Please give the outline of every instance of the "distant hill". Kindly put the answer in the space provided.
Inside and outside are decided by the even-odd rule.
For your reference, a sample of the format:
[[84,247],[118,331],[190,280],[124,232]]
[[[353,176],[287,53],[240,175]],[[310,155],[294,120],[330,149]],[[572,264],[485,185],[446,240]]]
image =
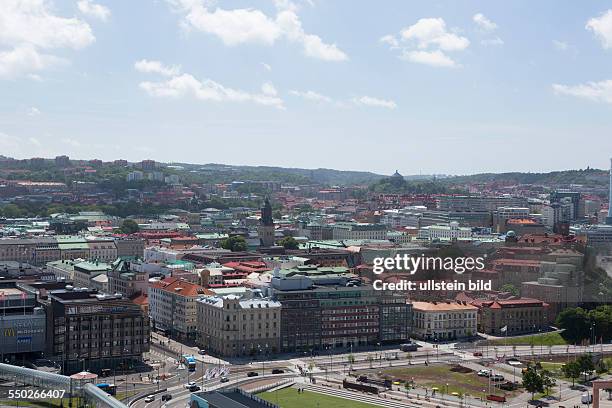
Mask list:
[[385,176],[370,172],[356,171],[347,171],[321,168],[315,169],[288,168],[269,166],[243,166],[212,163],[200,165],[194,164],[176,163],[172,163],[172,167],[178,165],[182,167],[193,174],[197,174],[201,176],[214,178],[228,182],[236,180],[271,181],[293,182],[306,184],[311,183],[317,183],[331,185],[344,185],[369,184],[385,177]]
[[592,186],[607,185],[609,181],[609,171],[605,170],[588,168],[583,170],[571,170],[557,171],[545,173],[516,172],[502,173],[486,173],[462,176],[447,177],[443,182],[454,184],[479,183],[496,182],[500,183],[531,184],[538,184],[551,186],[576,184],[588,186]]

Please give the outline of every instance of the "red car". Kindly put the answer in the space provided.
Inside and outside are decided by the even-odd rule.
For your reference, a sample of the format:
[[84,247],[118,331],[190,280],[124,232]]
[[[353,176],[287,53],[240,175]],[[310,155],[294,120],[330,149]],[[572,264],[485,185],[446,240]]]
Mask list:
[[474,351],[473,356],[477,357],[481,357],[483,356],[482,352],[475,352]]

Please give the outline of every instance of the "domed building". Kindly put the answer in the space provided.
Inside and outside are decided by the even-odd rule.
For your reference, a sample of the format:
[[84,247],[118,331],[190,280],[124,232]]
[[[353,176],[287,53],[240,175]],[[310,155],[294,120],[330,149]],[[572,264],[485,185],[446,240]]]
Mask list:
[[394,186],[398,187],[402,186],[405,182],[405,180],[403,176],[396,170],[394,174],[390,177],[391,183]]

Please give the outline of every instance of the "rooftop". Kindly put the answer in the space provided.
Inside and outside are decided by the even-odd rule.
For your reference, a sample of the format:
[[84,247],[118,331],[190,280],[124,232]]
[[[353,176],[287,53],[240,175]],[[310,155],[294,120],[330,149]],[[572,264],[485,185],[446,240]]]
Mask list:
[[463,311],[471,310],[475,311],[479,308],[470,304],[465,303],[461,303],[453,301],[443,302],[422,302],[416,301],[411,303],[414,311],[448,311],[465,310]]

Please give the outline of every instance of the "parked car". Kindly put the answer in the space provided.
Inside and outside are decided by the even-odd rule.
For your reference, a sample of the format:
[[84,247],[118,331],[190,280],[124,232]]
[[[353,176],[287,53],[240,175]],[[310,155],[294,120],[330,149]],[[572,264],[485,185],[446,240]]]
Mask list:
[[200,387],[199,386],[194,384],[190,388],[189,386],[189,391],[192,392],[199,391],[200,389]]
[[163,394],[161,400],[164,401],[168,401],[172,399],[172,395],[170,394]]
[[481,352],[477,352],[479,351],[475,352],[474,351],[473,356],[478,357],[482,357],[483,355],[483,353]]
[[258,376],[258,373],[253,371],[251,371],[247,373],[247,377],[253,377]]
[[280,374],[284,373],[284,370],[276,368],[272,370],[272,374]]
[[154,395],[150,395],[148,396],[144,399],[145,403],[149,403],[154,401],[155,400],[155,396]]
[[489,370],[485,370],[483,369],[484,370],[479,370],[477,373],[478,376],[485,377],[489,377],[490,375],[490,374]]
[[585,393],[583,395],[582,393],[581,400],[582,404],[591,404],[593,400],[593,398],[591,394]]
[[503,375],[495,374],[490,376],[491,381],[502,381],[504,380],[504,376]]
[[206,350],[202,349],[201,348],[198,352],[198,354],[203,355],[207,354],[206,353]]
[[192,387],[198,385],[194,382],[189,382],[183,386],[188,389]]
[[225,376],[223,376],[220,378],[220,382],[223,383],[229,382],[229,378]]

